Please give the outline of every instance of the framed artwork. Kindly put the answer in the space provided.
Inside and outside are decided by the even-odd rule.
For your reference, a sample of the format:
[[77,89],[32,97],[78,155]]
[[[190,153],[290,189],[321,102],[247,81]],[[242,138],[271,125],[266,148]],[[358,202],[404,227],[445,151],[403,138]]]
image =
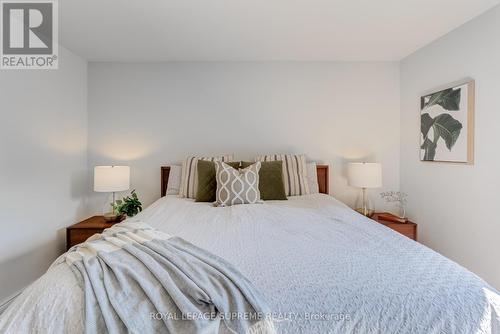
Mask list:
[[474,136],[474,125],[475,85],[474,81],[469,81],[464,83],[452,86],[448,88],[430,93],[421,97],[421,132],[420,155],[421,161],[451,162],[473,164]]

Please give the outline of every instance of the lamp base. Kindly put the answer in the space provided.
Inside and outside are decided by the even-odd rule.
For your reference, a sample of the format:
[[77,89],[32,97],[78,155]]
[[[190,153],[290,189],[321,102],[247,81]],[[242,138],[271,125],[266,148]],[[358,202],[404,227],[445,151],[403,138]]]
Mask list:
[[356,208],[355,210],[359,213],[366,216],[367,217],[371,218],[374,214],[375,212],[375,210],[371,209],[367,209],[365,213],[365,210],[362,208]]
[[103,215],[105,221],[108,222],[119,222],[123,220],[124,216],[125,215],[119,214],[115,214],[111,212]]

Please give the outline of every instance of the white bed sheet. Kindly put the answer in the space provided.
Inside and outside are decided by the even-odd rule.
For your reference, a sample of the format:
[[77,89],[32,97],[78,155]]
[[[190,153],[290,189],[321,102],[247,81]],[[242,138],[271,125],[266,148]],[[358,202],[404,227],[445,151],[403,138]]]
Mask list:
[[[278,328],[282,333],[500,333],[500,297],[497,292],[474,274],[426,247],[358,214],[330,196],[316,194],[291,198],[287,201],[271,201],[261,204],[216,208],[207,203],[196,203],[191,200],[168,196],[159,200],[133,220],[145,222],[167,233],[181,237],[231,262],[260,290],[279,319]],[[0,332],[9,328],[14,334],[32,328],[53,333],[62,333],[70,327],[72,333],[82,332],[83,295],[70,271],[58,265],[23,293],[0,318]]]

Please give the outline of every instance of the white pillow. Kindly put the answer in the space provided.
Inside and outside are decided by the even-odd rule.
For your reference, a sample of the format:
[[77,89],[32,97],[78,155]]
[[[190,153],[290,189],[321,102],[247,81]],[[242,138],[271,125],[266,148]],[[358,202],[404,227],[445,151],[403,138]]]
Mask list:
[[232,155],[222,155],[224,156],[208,157],[197,157],[191,156],[187,158],[182,165],[182,171],[181,184],[179,194],[180,197],[195,199],[196,195],[198,186],[198,182],[197,169],[198,160],[213,161],[219,161],[228,162],[232,161],[233,157]]
[[283,161],[283,179],[285,187],[285,191],[287,196],[305,195],[310,193],[309,186],[307,180],[307,171],[305,155],[285,155],[276,154],[272,155],[268,155],[258,156],[255,161]]
[[315,194],[319,193],[319,188],[317,176],[317,166],[315,162],[310,162],[309,164],[308,162],[306,166],[307,170],[307,179],[309,187],[310,193],[311,194]]
[[171,165],[170,168],[166,193],[168,195],[178,195],[180,191],[181,180],[182,170],[182,166],[180,165]]

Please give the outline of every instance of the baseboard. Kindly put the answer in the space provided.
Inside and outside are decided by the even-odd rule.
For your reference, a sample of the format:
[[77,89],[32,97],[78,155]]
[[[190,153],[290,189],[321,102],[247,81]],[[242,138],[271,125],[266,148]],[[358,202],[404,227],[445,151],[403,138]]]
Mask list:
[[0,302],[0,315],[5,311],[15,298],[21,294],[23,290],[21,290]]

